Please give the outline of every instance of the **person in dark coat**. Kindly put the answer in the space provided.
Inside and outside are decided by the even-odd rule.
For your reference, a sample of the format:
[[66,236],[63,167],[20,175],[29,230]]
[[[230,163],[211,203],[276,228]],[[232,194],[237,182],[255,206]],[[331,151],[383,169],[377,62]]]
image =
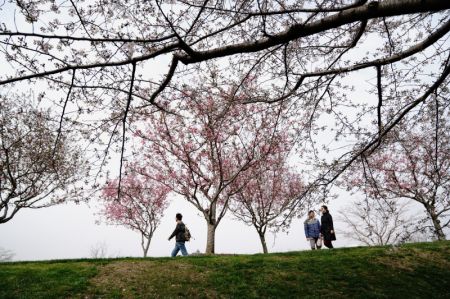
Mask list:
[[320,210],[322,214],[321,219],[321,234],[323,238],[324,242],[323,242],[325,246],[329,248],[333,248],[332,241],[336,240],[332,217],[328,210],[327,206],[323,205],[320,209]]
[[182,221],[182,214],[178,213],[176,215],[176,220],[177,224],[175,229],[171,235],[168,239],[169,241],[174,237],[176,237],[176,241],[175,246],[171,254],[172,257],[175,257],[181,249],[181,252],[183,256],[187,256],[189,254],[188,253],[185,246],[185,226],[183,222]]

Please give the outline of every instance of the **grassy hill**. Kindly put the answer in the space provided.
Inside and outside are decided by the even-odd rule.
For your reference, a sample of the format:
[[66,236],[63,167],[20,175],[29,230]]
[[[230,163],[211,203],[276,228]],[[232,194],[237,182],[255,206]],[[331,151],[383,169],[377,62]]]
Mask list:
[[410,244],[395,248],[389,247],[364,247],[329,250],[282,253],[263,255],[236,255],[200,256],[169,258],[138,258],[66,260],[37,262],[0,263],[0,298],[170,298],[179,297],[202,298],[290,298],[294,297],[367,298],[450,298],[450,241],[443,242]]

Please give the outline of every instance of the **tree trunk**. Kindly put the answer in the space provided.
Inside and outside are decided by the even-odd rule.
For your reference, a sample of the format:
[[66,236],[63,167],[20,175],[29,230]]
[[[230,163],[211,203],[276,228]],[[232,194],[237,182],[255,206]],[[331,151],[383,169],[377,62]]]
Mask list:
[[208,221],[207,224],[207,241],[205,253],[208,254],[214,254],[215,252],[215,234],[216,226]]
[[435,232],[435,235],[439,241],[442,241],[446,239],[444,234],[443,229],[437,215],[436,215],[434,207],[433,207],[428,210],[428,212],[429,214],[433,224]]
[[151,241],[151,236],[147,238],[142,233],[141,238],[141,246],[143,250],[143,257],[146,258],[147,256],[147,255]]
[[265,234],[263,232],[259,231],[258,232],[262,246],[263,250],[263,253],[266,254],[268,253],[268,251],[265,238]]
[[207,254],[214,254],[215,252],[215,231],[217,227],[216,216],[216,207],[217,203],[212,201],[208,210],[204,211],[204,215],[207,225],[207,242],[205,252]]
[[437,217],[433,218],[432,219],[435,230],[435,233],[439,241],[442,241],[446,239],[445,235],[441,226],[440,221]]

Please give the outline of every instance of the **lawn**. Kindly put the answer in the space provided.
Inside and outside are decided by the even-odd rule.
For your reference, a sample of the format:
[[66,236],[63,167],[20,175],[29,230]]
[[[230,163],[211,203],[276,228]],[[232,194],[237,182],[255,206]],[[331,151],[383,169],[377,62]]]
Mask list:
[[0,264],[0,298],[175,298],[179,297],[202,298],[349,298],[450,298],[450,241],[409,244],[398,247],[363,247],[328,250],[249,255],[226,255],[167,258],[138,258],[66,260],[55,261],[6,263]]

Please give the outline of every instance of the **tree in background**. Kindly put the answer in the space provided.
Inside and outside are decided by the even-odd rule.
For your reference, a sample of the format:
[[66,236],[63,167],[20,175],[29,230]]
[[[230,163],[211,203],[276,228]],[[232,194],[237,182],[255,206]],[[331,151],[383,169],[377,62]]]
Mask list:
[[13,258],[15,254],[10,250],[5,249],[1,247],[0,248],[0,262],[11,261]]
[[358,201],[346,206],[340,210],[340,220],[346,225],[345,236],[369,246],[382,245],[386,245],[403,243],[412,239],[417,231],[415,227],[417,219],[409,214],[412,212],[408,209],[410,202],[407,201],[400,204],[397,200],[371,199],[366,197],[364,200]]
[[22,209],[35,209],[47,207],[69,201],[79,201],[84,188],[82,181],[84,172],[87,168],[80,149],[71,138],[71,134],[53,122],[49,111],[39,108],[33,103],[26,99],[30,95],[16,96],[11,95],[5,96],[0,95],[0,223],[4,223],[10,220]]
[[144,139],[144,148],[140,151],[146,154],[146,165],[141,171],[182,196],[202,213],[207,225],[207,236],[206,253],[215,253],[215,231],[227,211],[235,189],[230,187],[239,177],[261,163],[269,155],[278,150],[278,143],[282,142],[280,111],[282,105],[272,106],[262,104],[242,105],[242,101],[247,97],[246,93],[237,92],[231,87],[218,84],[212,75],[212,82],[204,82],[204,88],[192,90],[187,88],[177,94],[179,114],[174,115],[162,114],[158,117],[148,117],[149,125],[145,132],[137,132]]
[[130,166],[130,171],[122,180],[119,198],[117,197],[119,180],[116,179],[108,183],[103,189],[102,198],[104,203],[104,207],[101,213],[110,224],[120,225],[133,230],[139,232],[141,236],[141,247],[143,251],[143,256],[146,257],[148,252],[152,237],[168,204],[167,200],[167,196],[170,191],[169,188],[153,180],[146,176],[142,176],[135,171],[136,166]]
[[447,99],[439,100],[436,95],[435,101],[423,106],[420,114],[401,125],[399,129],[392,133],[385,142],[384,146],[372,155],[361,160],[362,165],[353,169],[352,178],[348,180],[349,188],[361,190],[373,198],[384,198],[390,201],[400,199],[413,200],[419,203],[424,207],[427,217],[431,221],[431,225],[435,238],[439,240],[445,240],[445,230],[450,224],[450,121]]
[[[293,209],[293,204],[295,197],[304,192],[304,183],[299,174],[294,172],[292,168],[287,165],[287,152],[280,152],[267,158],[251,171],[247,172],[236,181],[237,185],[237,190],[230,205],[230,209],[235,216],[246,224],[254,226],[259,236],[264,253],[268,253],[265,236],[267,229],[274,228],[279,229],[287,226],[289,222],[282,215]],[[294,207],[298,212],[304,207],[304,204],[299,207]],[[295,213],[289,213],[291,218]]]
[[[303,140],[310,140],[305,146],[311,153],[311,160],[320,162],[314,186],[324,186],[333,183],[358,157],[367,156],[378,147],[388,133],[407,115],[436,92],[448,96],[449,54],[448,34],[450,30],[449,1],[438,0],[356,1],[262,1],[258,0],[230,1],[207,0],[203,1],[77,1],[59,2],[47,0],[34,1],[23,0],[1,2],[0,51],[1,65],[0,86],[13,89],[34,88],[48,101],[54,104],[54,111],[72,123],[74,129],[82,131],[85,139],[90,142],[98,173],[104,171],[112,150],[120,151],[123,160],[131,126],[137,121],[143,110],[175,112],[165,107],[163,102],[172,91],[182,89],[184,84],[197,85],[195,78],[208,70],[212,61],[219,63],[225,72],[220,74],[238,85],[249,76],[257,77],[263,74],[258,83],[259,90],[247,100],[271,103],[291,101],[291,112],[303,120],[297,124]],[[326,159],[331,146],[325,141],[325,158],[317,151],[321,138],[315,133],[328,127],[330,139],[353,144],[331,159]],[[351,96],[352,79],[368,73],[373,77],[373,92],[364,96]],[[323,119],[328,117],[333,124],[324,126]]]
[[95,259],[106,258],[108,249],[107,248],[107,244],[104,242],[97,242],[96,244],[91,246],[89,250],[89,257]]

